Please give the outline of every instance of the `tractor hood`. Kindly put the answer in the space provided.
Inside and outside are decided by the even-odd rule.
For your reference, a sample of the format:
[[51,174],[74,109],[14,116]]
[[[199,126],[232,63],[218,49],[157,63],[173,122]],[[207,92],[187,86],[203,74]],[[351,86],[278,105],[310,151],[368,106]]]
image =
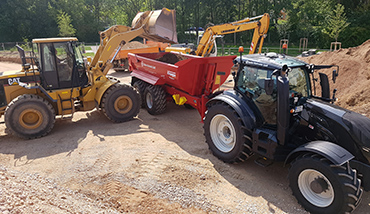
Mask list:
[[353,135],[355,135],[362,144],[364,150],[370,150],[370,119],[365,116],[362,115],[351,111],[347,111],[343,116],[343,121],[348,127]]
[[[316,121],[319,121],[320,124],[331,131],[335,135],[338,140],[343,141],[350,141],[346,136],[350,136],[356,142],[357,148],[361,150],[365,157],[370,161],[370,119],[367,117],[352,111],[342,108],[338,106],[314,99],[309,99],[306,104],[307,110],[313,113],[308,115],[314,115]],[[342,142],[345,144],[349,145],[349,142]]]
[[[8,71],[0,72],[0,85],[10,85],[8,86],[14,85],[18,85],[20,81],[25,83],[28,82],[33,82],[36,80],[36,82],[39,78],[38,77],[39,73],[38,71],[32,72],[25,72],[21,70],[16,70],[18,71]],[[37,78],[35,80],[35,76]]]

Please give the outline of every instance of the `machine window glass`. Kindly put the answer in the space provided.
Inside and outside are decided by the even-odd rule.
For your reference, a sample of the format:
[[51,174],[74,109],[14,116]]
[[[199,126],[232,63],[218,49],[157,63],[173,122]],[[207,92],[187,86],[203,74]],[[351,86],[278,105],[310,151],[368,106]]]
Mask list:
[[73,66],[73,54],[70,50],[69,45],[71,44],[67,43],[54,43],[55,52],[58,71],[59,81],[70,81],[72,76]]
[[55,62],[51,44],[43,44],[41,45],[43,52],[43,58],[44,72],[52,72],[56,70],[55,67]]
[[264,116],[265,120],[268,124],[276,124],[276,106],[277,96],[276,85],[272,95],[267,95],[264,88],[265,80],[267,78],[272,78],[276,84],[276,77],[271,75],[273,71],[269,70],[252,67],[245,66],[241,72],[242,72],[239,76],[237,84],[238,89],[247,94],[247,96],[251,97],[263,116]]
[[289,81],[289,87],[291,92],[297,94],[301,95],[304,97],[308,97],[308,90],[307,85],[308,85],[306,73],[302,68],[294,68],[288,73]]

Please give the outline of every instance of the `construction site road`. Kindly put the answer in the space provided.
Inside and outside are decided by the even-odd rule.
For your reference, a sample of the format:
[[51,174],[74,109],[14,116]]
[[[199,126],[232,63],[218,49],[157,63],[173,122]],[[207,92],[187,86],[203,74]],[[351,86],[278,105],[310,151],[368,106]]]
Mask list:
[[[123,123],[113,123],[97,110],[87,112],[75,113],[72,120],[56,119],[56,123],[50,134],[42,138],[31,140],[23,140],[5,133],[4,117],[0,117],[0,212],[19,213],[76,213],[83,212],[106,213],[125,212],[144,213],[306,213],[291,193],[287,178],[289,167],[277,162],[265,168],[254,163],[256,156],[241,164],[233,165],[224,163],[212,155],[205,141],[201,119],[197,111],[170,103],[165,114],[153,116],[142,109],[136,119]],[[354,213],[367,213],[370,207],[370,194],[365,192],[361,204]],[[130,79],[129,73],[111,71],[110,75],[119,79],[124,83],[129,83]],[[19,64],[4,63],[0,62],[0,69],[16,70],[20,68]]]

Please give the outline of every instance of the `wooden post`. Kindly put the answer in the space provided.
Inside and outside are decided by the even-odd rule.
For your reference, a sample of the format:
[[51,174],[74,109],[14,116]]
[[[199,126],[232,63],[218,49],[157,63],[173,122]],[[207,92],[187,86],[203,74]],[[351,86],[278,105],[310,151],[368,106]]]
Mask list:
[[[332,42],[330,47],[330,51],[334,51],[337,50],[337,46],[339,46],[338,50],[341,49],[341,42]],[[333,50],[331,49],[334,48]]]

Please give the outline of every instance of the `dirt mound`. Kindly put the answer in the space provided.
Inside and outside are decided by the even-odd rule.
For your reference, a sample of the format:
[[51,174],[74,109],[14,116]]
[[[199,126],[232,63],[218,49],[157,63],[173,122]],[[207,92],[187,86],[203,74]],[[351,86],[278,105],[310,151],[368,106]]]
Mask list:
[[155,60],[157,60],[162,62],[171,63],[169,64],[174,64],[178,62],[189,58],[186,57],[181,55],[179,55],[172,53],[168,53],[166,54],[165,54],[161,57]]
[[[335,88],[338,90],[336,96],[339,100],[335,103],[342,107],[352,110],[370,117],[370,93],[367,92],[370,90],[370,40],[368,40],[359,46],[346,49],[342,49],[332,52],[325,52],[319,55],[316,55],[301,59],[309,63],[318,64],[324,64],[328,65],[335,64],[339,66],[339,75],[334,85],[331,81],[331,91]],[[332,69],[327,69],[319,72],[326,73],[330,80],[332,77]],[[315,86],[319,86],[318,82]]]
[[6,62],[19,63],[20,65],[21,61],[21,60],[18,52],[16,51],[0,51],[0,62]]
[[133,41],[131,42],[130,42],[122,46],[122,50],[132,49],[145,48],[150,47],[146,45],[137,41]]

